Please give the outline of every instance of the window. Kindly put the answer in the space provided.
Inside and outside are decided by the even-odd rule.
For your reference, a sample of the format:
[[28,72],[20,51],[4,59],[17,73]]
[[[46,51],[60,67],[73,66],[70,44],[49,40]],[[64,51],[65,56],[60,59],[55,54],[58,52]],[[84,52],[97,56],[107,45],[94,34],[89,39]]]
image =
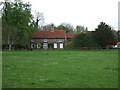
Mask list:
[[38,49],[42,46],[41,45],[40,43],[37,43],[37,47]]
[[44,39],[44,42],[47,42],[47,39]]
[[54,43],[54,48],[57,48],[57,43]]
[[117,46],[120,47],[120,45]]
[[62,50],[63,46],[63,43],[60,43],[60,47]]
[[63,41],[59,39],[58,42],[62,42]]
[[31,48],[34,48],[34,43],[31,43]]
[[31,41],[32,42],[34,42],[33,38]]
[[115,47],[118,47],[116,44]]

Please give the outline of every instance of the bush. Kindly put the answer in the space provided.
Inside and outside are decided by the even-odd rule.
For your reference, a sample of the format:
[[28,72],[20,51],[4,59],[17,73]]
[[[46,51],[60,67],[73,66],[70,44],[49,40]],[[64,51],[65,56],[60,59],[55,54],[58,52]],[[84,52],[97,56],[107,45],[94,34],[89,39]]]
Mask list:
[[69,49],[73,48],[73,42],[71,41],[67,41],[65,45],[65,48],[71,48]]
[[88,32],[89,33],[84,33],[76,34],[72,40],[73,42],[73,47],[81,47],[79,48],[84,47],[90,47],[88,48],[101,47],[96,43],[95,43],[92,33]]

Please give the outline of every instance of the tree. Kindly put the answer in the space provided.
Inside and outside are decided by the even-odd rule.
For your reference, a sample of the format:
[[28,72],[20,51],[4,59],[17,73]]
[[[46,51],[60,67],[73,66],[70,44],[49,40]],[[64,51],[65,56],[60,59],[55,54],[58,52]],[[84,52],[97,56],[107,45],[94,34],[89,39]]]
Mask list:
[[118,30],[117,35],[119,43],[120,41],[120,30]]
[[[25,3],[25,5],[22,1],[18,0],[20,1],[9,2],[9,0],[4,2],[3,1],[3,6],[2,11],[3,11],[2,15],[3,31],[4,32],[3,35],[3,42],[9,41],[9,47],[10,49],[11,45],[16,44],[16,43],[21,45],[24,46],[28,45],[30,42],[30,38],[31,40],[32,33],[34,30],[34,23],[31,12],[31,5],[29,3]],[[11,37],[13,39],[9,40]],[[8,40],[8,35],[9,37],[9,38]],[[14,37],[14,40],[13,38]],[[18,40],[15,40],[16,39]]]
[[112,45],[116,43],[117,40],[113,30],[112,30],[111,26],[110,26],[103,22],[101,22],[98,26],[98,27],[95,31],[94,36],[95,40],[100,46],[104,48],[105,47],[108,45]]
[[2,14],[3,18],[2,16],[2,24],[3,22],[2,29],[2,43],[5,44],[9,45],[9,50],[11,50],[12,45],[15,44],[15,37],[16,39],[15,35],[16,37],[15,33],[16,35],[16,29],[14,25],[13,27],[12,20],[10,22],[10,17],[11,19],[10,14],[10,13],[12,10],[11,6],[12,8],[12,4],[9,2],[5,2],[3,3],[4,5],[3,10],[4,12]]
[[85,30],[84,26],[78,25],[76,27],[76,31],[74,32],[79,33],[84,32],[86,29]]
[[72,40],[73,42],[73,47],[80,47],[78,48],[85,47],[90,47],[91,48],[99,46],[95,43],[92,33],[88,32],[89,33],[84,33],[76,34]]
[[73,48],[73,44],[72,40],[68,40],[65,44],[66,49],[69,48],[67,49]]
[[43,26],[43,30],[51,30],[51,25],[53,24],[48,24]]
[[43,13],[37,12],[36,12],[34,17],[35,19],[35,28],[38,29],[39,29],[39,22],[41,21],[42,24],[44,22],[44,18]]
[[67,33],[73,33],[74,31],[74,29],[72,25],[67,23],[62,23],[62,24],[55,28],[55,30],[66,30]]
[[66,30],[67,33],[73,33],[74,31],[74,29],[72,25],[71,24],[63,23],[57,26],[56,27],[53,23],[45,25],[42,27],[42,30],[51,30],[51,25],[53,24],[54,26],[54,30]]
[[17,38],[18,34],[17,36],[17,30],[15,26],[3,25],[3,29],[2,32],[3,30],[2,35],[4,35],[2,39],[2,43],[5,45],[9,45],[9,49],[10,51],[12,47],[15,43],[16,45],[18,41],[18,36]]

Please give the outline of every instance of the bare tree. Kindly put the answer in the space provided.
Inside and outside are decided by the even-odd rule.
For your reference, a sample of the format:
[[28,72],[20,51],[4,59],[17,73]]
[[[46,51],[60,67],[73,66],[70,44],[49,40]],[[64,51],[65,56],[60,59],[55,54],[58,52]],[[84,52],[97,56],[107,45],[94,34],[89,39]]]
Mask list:
[[35,17],[34,15],[35,21],[35,28],[38,29],[39,27],[39,21],[41,24],[41,26],[44,22],[44,17],[43,13],[37,12],[35,10]]

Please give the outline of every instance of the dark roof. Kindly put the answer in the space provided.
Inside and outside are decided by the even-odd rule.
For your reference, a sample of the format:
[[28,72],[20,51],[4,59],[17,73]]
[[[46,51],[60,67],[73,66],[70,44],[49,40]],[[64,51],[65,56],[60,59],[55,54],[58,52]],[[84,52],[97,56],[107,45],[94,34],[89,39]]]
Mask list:
[[43,31],[38,31],[34,32],[32,38],[47,38],[45,39],[53,38],[51,39],[57,38],[55,39],[59,38],[57,39],[62,38],[73,38],[75,34],[73,33],[66,33],[66,31],[64,30],[45,30]]

